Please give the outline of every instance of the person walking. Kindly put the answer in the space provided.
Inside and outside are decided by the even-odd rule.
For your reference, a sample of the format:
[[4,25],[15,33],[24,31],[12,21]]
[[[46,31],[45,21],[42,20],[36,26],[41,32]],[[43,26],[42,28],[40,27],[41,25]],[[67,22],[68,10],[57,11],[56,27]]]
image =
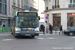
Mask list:
[[3,27],[5,27],[5,24],[3,24]]
[[43,32],[44,35],[45,33],[45,26],[43,25],[41,25],[41,29]]
[[53,29],[51,24],[49,24],[49,29],[51,35],[52,33],[52,31]]
[[62,31],[63,34],[62,29],[62,25],[60,25],[60,29],[59,36]]

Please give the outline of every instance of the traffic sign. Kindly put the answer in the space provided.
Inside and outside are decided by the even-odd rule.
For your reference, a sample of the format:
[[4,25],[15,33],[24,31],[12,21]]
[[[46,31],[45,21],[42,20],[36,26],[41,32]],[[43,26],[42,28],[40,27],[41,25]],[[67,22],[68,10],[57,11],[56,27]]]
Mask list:
[[49,19],[49,16],[44,17],[47,19]]

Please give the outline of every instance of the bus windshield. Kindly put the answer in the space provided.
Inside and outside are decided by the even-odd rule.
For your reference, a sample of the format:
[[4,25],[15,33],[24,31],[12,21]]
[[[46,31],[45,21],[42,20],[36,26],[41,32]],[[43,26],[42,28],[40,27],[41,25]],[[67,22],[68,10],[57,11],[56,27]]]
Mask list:
[[38,17],[18,17],[18,26],[21,27],[30,27],[30,28],[34,27],[38,27],[39,26],[39,22],[37,21],[39,21]]

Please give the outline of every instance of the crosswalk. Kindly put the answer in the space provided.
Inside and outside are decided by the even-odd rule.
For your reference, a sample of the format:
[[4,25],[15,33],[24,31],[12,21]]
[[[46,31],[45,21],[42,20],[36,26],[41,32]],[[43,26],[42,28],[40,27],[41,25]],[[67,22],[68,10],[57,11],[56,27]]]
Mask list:
[[50,40],[51,38],[51,40],[55,39],[54,40],[58,38],[51,37],[43,38],[44,37],[40,37],[35,39],[42,40],[47,40],[45,39]]
[[38,34],[41,35],[59,35],[59,33],[54,33],[52,34]]
[[[36,39],[39,40],[54,40],[58,38],[50,37],[45,38],[41,37],[37,37],[39,38],[35,38],[36,41]],[[10,41],[15,40],[17,39],[3,39],[0,41]]]
[[[58,34],[39,34],[39,36],[46,35],[60,35]],[[12,34],[10,34],[0,34],[0,36],[8,36]]]

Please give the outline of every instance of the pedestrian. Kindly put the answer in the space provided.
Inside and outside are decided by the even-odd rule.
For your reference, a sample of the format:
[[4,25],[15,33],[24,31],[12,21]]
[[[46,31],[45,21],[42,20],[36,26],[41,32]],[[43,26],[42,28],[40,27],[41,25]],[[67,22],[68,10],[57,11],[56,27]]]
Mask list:
[[63,34],[62,29],[62,25],[60,25],[60,29],[59,36],[62,31]]
[[49,25],[49,30],[51,35],[52,33],[53,27],[50,23]]
[[5,27],[5,24],[3,24],[3,27]]
[[42,24],[40,28],[43,32],[44,35],[45,33],[45,26],[43,25]]

